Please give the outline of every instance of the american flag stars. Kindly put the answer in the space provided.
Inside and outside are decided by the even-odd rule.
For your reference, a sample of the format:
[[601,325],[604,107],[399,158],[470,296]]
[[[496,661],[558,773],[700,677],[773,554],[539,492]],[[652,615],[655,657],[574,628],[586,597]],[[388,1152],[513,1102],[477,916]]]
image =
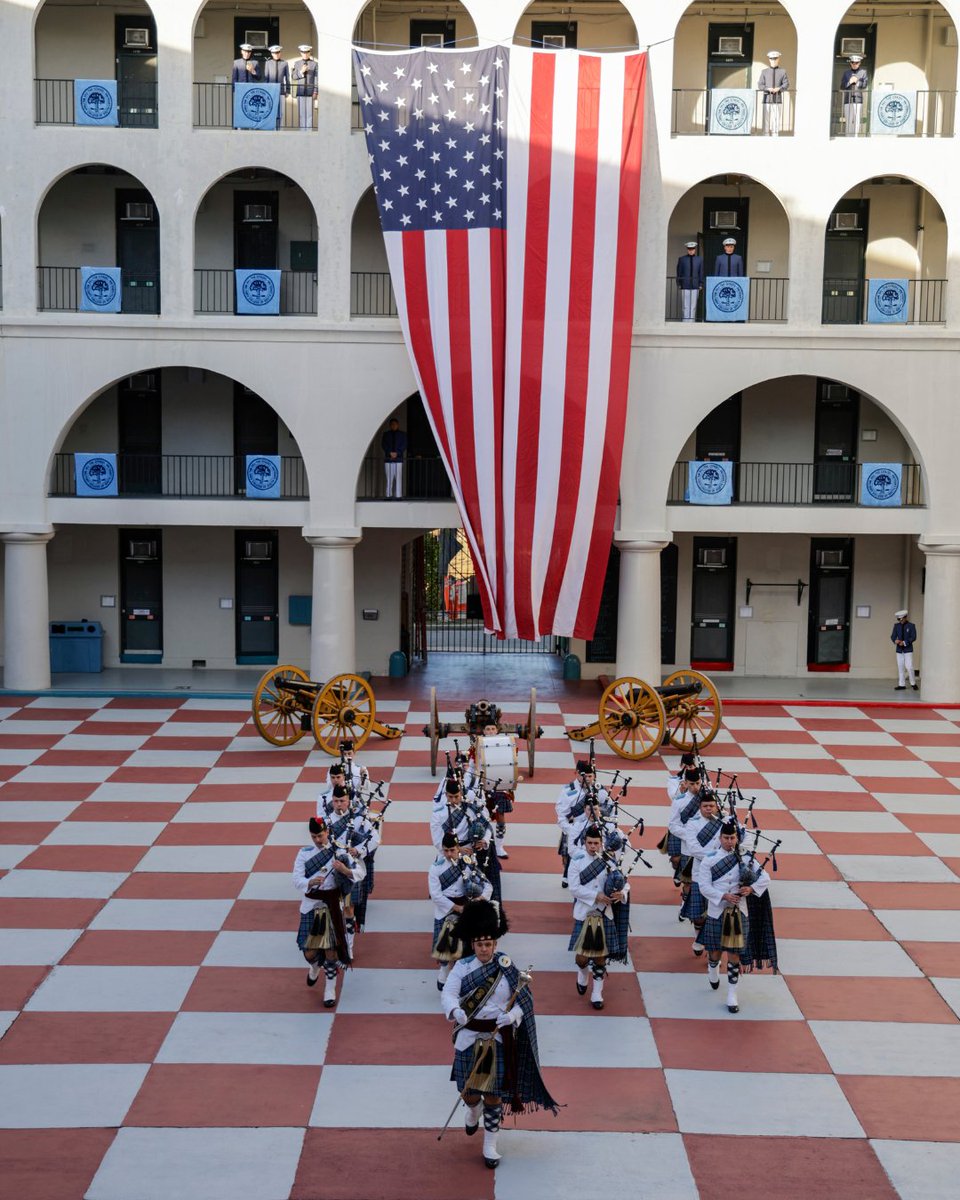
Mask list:
[[[504,206],[507,55],[498,47],[472,54],[469,62],[453,50],[428,60],[426,51],[416,50],[401,55],[357,52],[357,82],[365,118],[364,129],[384,231],[447,230],[502,227]],[[468,209],[463,202],[473,195],[473,203]]]

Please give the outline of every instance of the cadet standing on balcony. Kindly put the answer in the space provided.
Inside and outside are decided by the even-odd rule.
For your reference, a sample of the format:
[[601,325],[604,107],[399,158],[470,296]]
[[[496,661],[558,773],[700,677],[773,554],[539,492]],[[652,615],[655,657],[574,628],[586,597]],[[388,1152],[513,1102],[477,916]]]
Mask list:
[[681,298],[682,320],[692,322],[696,319],[696,311],[699,292],[703,285],[703,261],[701,256],[697,254],[698,244],[696,240],[685,242],[685,254],[678,258],[676,270],[676,279]]
[[258,82],[261,78],[261,72],[260,63],[252,58],[253,46],[248,43],[243,43],[239,47],[241,57],[234,60],[231,80],[232,84]]
[[313,107],[318,95],[318,72],[317,63],[311,58],[312,46],[304,43],[297,47],[302,57],[295,61],[292,68],[292,77],[297,86],[299,125],[300,129],[311,129],[313,125]]
[[723,252],[715,258],[713,276],[729,276],[744,277],[744,266],[742,257],[735,252],[737,241],[732,237],[728,237],[723,240]]
[[840,86],[844,94],[843,103],[846,136],[859,136],[861,127],[863,104],[863,93],[867,88],[869,82],[867,72],[862,65],[862,55],[852,53],[849,58],[849,66],[842,76]]
[[758,83],[758,90],[763,93],[763,127],[766,135],[775,137],[779,136],[782,121],[783,103],[782,94],[790,88],[788,74],[780,66],[781,54],[779,50],[770,50],[767,54],[768,66],[761,71]]
[[263,64],[263,82],[268,83],[274,83],[279,84],[279,98],[277,108],[277,128],[281,127],[285,99],[290,93],[290,77],[289,64],[280,57],[283,47],[277,43],[269,47],[271,58]]

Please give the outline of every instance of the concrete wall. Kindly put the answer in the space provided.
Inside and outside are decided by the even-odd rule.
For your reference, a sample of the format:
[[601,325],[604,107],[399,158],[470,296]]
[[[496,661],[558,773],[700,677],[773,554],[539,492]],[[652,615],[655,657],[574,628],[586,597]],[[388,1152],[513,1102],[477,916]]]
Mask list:
[[568,19],[575,21],[578,27],[577,47],[581,50],[616,48],[620,49],[637,46],[638,40],[635,23],[622,4],[590,0],[590,2],[563,6],[550,2],[535,2],[525,10],[516,27],[514,36],[519,44],[530,44],[532,21],[561,21]]
[[[673,88],[699,90],[707,86],[708,32],[710,23],[736,23],[738,18],[731,16],[729,7],[720,15],[710,16],[708,5],[692,5],[677,27],[673,58]],[[779,4],[771,4],[762,12],[750,13],[747,19],[754,29],[753,58],[751,65],[751,84],[755,85],[761,70],[767,66],[766,54],[769,49],[779,49],[782,55],[781,64],[791,82],[791,89],[796,87],[797,37],[793,22]]]
[[[248,12],[260,13],[266,11],[279,16],[279,36],[283,51],[282,57],[290,63],[299,57],[297,46],[304,43],[316,46],[317,38],[314,24],[306,8],[295,3],[290,4],[259,6],[255,3],[235,9],[215,8],[207,4],[199,12],[200,23],[195,28],[193,42],[193,78],[198,82],[229,81],[233,62],[240,54],[234,39],[234,18]],[[250,20],[250,28],[260,28],[260,24],[255,20]]]
[[204,197],[198,210],[196,224],[196,268],[234,268],[234,192],[273,192],[278,194],[278,212],[273,215],[278,224],[278,266],[283,269],[290,269],[290,241],[315,241],[317,237],[316,219],[312,205],[302,190],[285,178],[247,180],[233,178],[215,185]]
[[353,36],[357,41],[370,45],[377,45],[385,49],[409,46],[411,19],[452,19],[456,22],[455,30],[456,42],[459,47],[476,45],[477,31],[472,17],[461,3],[427,3],[412,5],[401,0],[374,0],[364,7],[354,29]]

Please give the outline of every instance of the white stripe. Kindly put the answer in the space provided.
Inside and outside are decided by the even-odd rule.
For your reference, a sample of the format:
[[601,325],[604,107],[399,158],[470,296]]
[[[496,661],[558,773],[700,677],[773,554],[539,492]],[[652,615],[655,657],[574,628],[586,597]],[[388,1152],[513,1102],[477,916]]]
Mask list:
[[590,543],[596,517],[597,492],[604,461],[603,444],[605,438],[610,381],[612,328],[614,308],[618,242],[625,62],[623,54],[602,57],[598,157],[597,191],[588,390],[581,478],[570,483],[580,495],[565,574],[558,601],[553,631],[560,636],[571,636],[579,608]]
[[519,335],[522,329],[527,198],[533,51],[526,47],[511,46],[509,53],[509,78],[506,233],[506,340],[503,441],[504,555],[504,582],[505,631],[508,636],[516,636],[514,541],[515,493],[518,450],[518,405],[522,342]]
[[469,230],[467,237],[469,258],[471,363],[474,407],[474,445],[480,513],[480,523],[487,562],[487,573],[493,596],[498,585],[496,557],[497,536],[496,521],[496,455],[492,368],[493,364],[490,259],[491,235],[488,229]]

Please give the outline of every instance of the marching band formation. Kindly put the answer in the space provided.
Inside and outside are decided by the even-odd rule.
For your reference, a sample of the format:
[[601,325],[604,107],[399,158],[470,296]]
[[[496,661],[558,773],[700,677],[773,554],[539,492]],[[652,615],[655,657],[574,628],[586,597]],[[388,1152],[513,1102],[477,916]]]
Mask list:
[[[452,1073],[459,1097],[441,1137],[463,1101],[467,1136],[484,1129],[482,1155],[489,1169],[498,1166],[497,1138],[505,1102],[515,1114],[537,1108],[558,1110],[540,1075],[531,973],[520,969],[497,947],[509,924],[502,902],[501,873],[508,814],[513,811],[518,783],[515,739],[501,731],[501,709],[481,700],[465,711],[470,750],[447,753],[447,773],[433,796],[429,836],[438,856],[428,870],[428,893],[433,905],[432,954],[443,1013],[453,1026],[454,1059]],[[763,835],[735,776],[716,770],[713,781],[695,746],[668,775],[669,822],[658,849],[669,858],[680,903],[678,917],[694,927],[693,955],[705,959],[708,984],[718,990],[722,958],[726,955],[727,1011],[738,1013],[740,974],[765,966],[778,971],[767,865],[775,871],[778,842]],[[644,836],[644,819],[624,807],[631,779],[613,770],[606,785],[600,784],[591,742],[590,757],[576,762],[576,778],[562,788],[556,802],[562,886],[572,898],[572,925],[568,948],[573,955],[576,992],[600,1012],[608,963],[627,963],[630,928],[630,877],[637,865],[654,866],[634,840]],[[337,975],[353,963],[356,934],[364,927],[382,821],[391,801],[355,759],[353,742],[343,741],[309,824],[311,844],[297,852],[292,881],[302,897],[297,942],[308,965],[307,986],[313,987],[324,973],[324,1007],[335,1007]],[[769,853],[758,861],[759,843],[769,844]]]

